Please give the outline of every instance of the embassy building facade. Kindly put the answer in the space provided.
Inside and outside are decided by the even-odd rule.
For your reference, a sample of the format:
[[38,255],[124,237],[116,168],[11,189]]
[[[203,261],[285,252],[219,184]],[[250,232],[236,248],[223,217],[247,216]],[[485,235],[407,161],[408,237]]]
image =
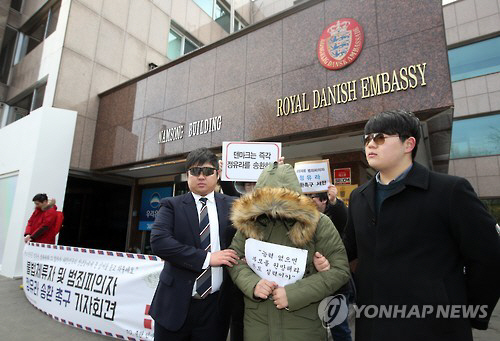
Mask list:
[[453,101],[441,3],[437,2],[365,1],[300,1],[281,12],[253,24],[210,45],[202,47],[167,64],[100,94],[100,99],[91,168],[102,173],[134,178],[130,217],[129,243],[147,252],[149,233],[137,229],[143,219],[141,209],[145,201],[155,202],[154,195],[163,188],[170,188],[175,196],[187,190],[184,172],[186,155],[193,149],[206,146],[220,155],[223,141],[258,141],[281,142],[286,163],[310,160],[330,159],[330,169],[351,168],[351,184],[362,184],[375,174],[366,163],[362,140],[364,123],[374,114],[384,110],[402,108],[413,111],[422,121],[422,141],[417,159],[426,166],[447,173],[448,167]]
[[[351,184],[362,184],[374,176],[363,154],[363,126],[371,116],[384,110],[403,109],[413,111],[422,121],[422,139],[417,156],[419,162],[435,171],[457,174],[457,159],[450,160],[455,90],[450,77],[448,35],[442,3],[435,1],[362,1],[312,0],[296,1],[248,0],[126,1],[128,6],[117,6],[115,1],[61,0],[57,31],[66,31],[61,43],[62,56],[55,77],[45,76],[47,93],[52,94],[52,100],[44,99],[40,108],[24,111],[26,116],[16,121],[11,114],[0,130],[0,140],[11,127],[39,116],[41,121],[50,110],[53,124],[48,128],[29,128],[46,132],[44,136],[55,139],[65,131],[71,131],[61,141],[66,147],[57,158],[64,169],[56,179],[48,166],[34,186],[26,186],[21,199],[22,171],[0,169],[0,186],[8,187],[15,203],[10,214],[22,213],[14,222],[23,227],[32,209],[30,199],[37,191],[55,195],[64,209],[66,220],[59,238],[59,244],[104,249],[149,252],[149,226],[154,218],[160,198],[186,193],[185,156],[195,148],[206,147],[220,155],[223,141],[258,141],[281,142],[286,163],[329,158],[331,169],[350,168]],[[95,42],[79,26],[95,18]],[[10,219],[6,242],[22,235],[22,228],[12,231],[14,220]],[[64,128],[58,129],[58,122],[72,113],[76,117]],[[10,113],[15,101],[7,95],[2,98]],[[16,263],[2,273],[15,276],[20,262]],[[2,253],[16,252],[23,244],[17,243]],[[500,192],[485,196],[488,200],[500,197]],[[15,76],[24,72],[14,63]],[[13,78],[11,70],[6,90]],[[11,128],[14,140],[19,135]],[[51,91],[51,78],[56,83]]]

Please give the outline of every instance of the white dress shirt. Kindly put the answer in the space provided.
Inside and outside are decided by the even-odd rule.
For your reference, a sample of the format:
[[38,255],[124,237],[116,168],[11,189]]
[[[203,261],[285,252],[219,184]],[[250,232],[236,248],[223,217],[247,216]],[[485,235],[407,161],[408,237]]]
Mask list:
[[[213,191],[204,197],[207,198],[207,206],[208,214],[210,225],[210,236],[211,250],[212,251],[208,253],[202,268],[205,269],[209,266],[210,262],[211,252],[219,251],[221,250],[220,244],[219,233],[219,227],[217,210],[214,193]],[[221,286],[223,278],[223,269],[220,265],[216,267],[212,267],[211,270],[212,292],[215,292],[219,290]],[[200,218],[200,213],[202,206],[202,204],[199,199],[203,196],[190,192],[193,196],[195,201],[198,214],[198,218]],[[192,295],[194,296],[196,293],[196,280],[193,287]]]

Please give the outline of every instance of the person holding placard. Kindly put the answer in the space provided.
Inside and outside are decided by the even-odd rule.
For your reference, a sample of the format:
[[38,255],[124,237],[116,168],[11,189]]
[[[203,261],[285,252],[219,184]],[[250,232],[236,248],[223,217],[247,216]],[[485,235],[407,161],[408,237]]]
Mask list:
[[350,261],[358,265],[353,269],[357,292],[356,340],[455,341],[472,341],[472,328],[487,329],[489,320],[500,294],[500,239],[495,227],[496,222],[479,199],[470,183],[464,178],[433,172],[414,161],[420,138],[420,121],[414,114],[401,110],[381,112],[370,118],[364,129],[364,145],[366,157],[370,166],[378,171],[375,177],[352,192],[348,212],[348,220],[344,241]]
[[[231,308],[230,341],[244,341],[243,330],[244,306],[244,300],[242,292],[235,286],[233,286],[233,290]],[[249,181],[234,182],[228,181],[220,181],[221,187],[224,193],[225,194],[236,197],[240,197],[246,194],[252,193],[257,182]],[[313,260],[316,271],[326,271],[330,269],[330,265],[327,259],[317,251]],[[336,212],[341,207],[345,208],[345,206],[340,206],[344,203],[336,203],[334,211]],[[347,215],[345,210],[343,216],[337,215],[342,220],[344,225]],[[278,164],[284,164],[284,158],[283,156],[278,159]],[[219,164],[220,169],[224,168],[221,160]]]
[[[323,327],[318,312],[319,302],[345,284],[349,278],[349,273],[345,250],[339,235],[329,218],[318,211],[313,201],[302,193],[295,171],[290,165],[280,165],[276,162],[264,169],[253,192],[235,201],[231,213],[231,219],[237,231],[230,248],[234,249],[240,259],[245,257],[245,242],[250,238],[260,241],[305,250],[307,255],[304,262],[303,277],[293,283],[283,286],[258,276],[249,266],[251,259],[239,260],[237,265],[228,269],[233,280],[243,293],[245,297],[244,336],[246,341],[277,340],[323,340],[326,336],[326,331]],[[325,256],[331,265],[329,270],[322,272],[316,270],[313,261],[316,250]]]

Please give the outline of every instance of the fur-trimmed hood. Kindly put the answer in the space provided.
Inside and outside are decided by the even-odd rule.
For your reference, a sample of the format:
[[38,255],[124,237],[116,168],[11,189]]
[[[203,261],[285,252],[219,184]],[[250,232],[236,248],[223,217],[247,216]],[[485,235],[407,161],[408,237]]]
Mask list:
[[54,198],[49,198],[46,204],[41,207],[42,212],[43,211],[46,211],[53,207],[54,205],[55,207],[56,201]]
[[300,186],[294,170],[290,165],[279,165],[275,164],[267,167],[259,178],[255,191],[236,200],[232,206],[231,219],[235,228],[247,237],[261,240],[265,238],[267,225],[271,219],[281,221],[288,230],[288,236],[294,245],[301,247],[308,243],[313,239],[320,216],[315,204],[311,199],[301,193]]

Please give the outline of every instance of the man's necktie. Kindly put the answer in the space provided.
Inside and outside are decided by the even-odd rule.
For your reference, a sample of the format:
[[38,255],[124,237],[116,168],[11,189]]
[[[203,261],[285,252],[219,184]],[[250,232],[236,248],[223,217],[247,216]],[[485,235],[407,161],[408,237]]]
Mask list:
[[[200,212],[200,229],[199,231],[201,248],[208,252],[212,251],[211,250],[210,235],[210,225],[208,213],[207,202],[207,198],[199,198],[202,206]],[[209,265],[201,274],[196,280],[196,292],[201,298],[205,298],[207,296],[211,293],[212,286],[211,279],[211,268]]]

